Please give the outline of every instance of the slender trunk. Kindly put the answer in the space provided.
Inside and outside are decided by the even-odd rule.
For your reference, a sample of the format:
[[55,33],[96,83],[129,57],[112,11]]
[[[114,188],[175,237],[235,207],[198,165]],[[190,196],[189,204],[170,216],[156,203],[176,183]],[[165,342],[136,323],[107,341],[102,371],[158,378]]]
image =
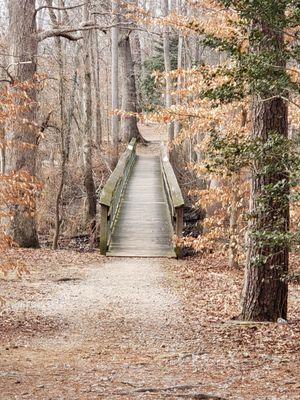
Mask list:
[[[180,70],[183,68],[183,37],[182,33],[179,33],[178,42],[178,52],[177,69]],[[174,124],[174,136],[176,137],[179,133],[181,129],[181,124],[177,120]],[[179,74],[177,80],[177,88],[178,92],[182,87],[183,81],[182,75]],[[182,13],[181,0],[177,0],[177,11],[178,15],[181,15]],[[177,95],[176,100],[176,104],[180,106],[181,102],[180,95]]]
[[[258,320],[275,321],[279,318],[287,318],[287,310],[288,285],[285,278],[288,271],[288,244],[286,240],[280,241],[272,240],[275,234],[281,237],[287,234],[289,227],[289,204],[288,200],[289,188],[288,174],[285,169],[283,160],[284,154],[274,153],[274,145],[272,140],[263,155],[255,160],[251,185],[250,210],[251,219],[248,240],[248,250],[243,297],[242,312],[241,317],[245,320]],[[252,112],[253,126],[253,138],[261,141],[262,146],[269,140],[271,135],[275,133],[284,139],[288,137],[288,114],[287,103],[279,97],[276,90],[270,90],[266,93],[253,96],[253,108]],[[253,53],[259,57],[267,49],[274,52],[277,58],[274,62],[280,69],[285,68],[285,62],[283,54],[284,40],[282,32],[270,26],[263,20],[258,18],[253,25],[255,32],[259,29],[262,35],[260,46],[253,47]],[[270,193],[270,187],[280,190],[276,197]],[[284,17],[284,5],[277,10],[283,20]],[[267,98],[262,102],[261,97]]]
[[[129,113],[137,113],[137,94],[136,89],[134,72],[134,68],[130,43],[130,39],[127,33],[123,38],[120,43],[120,51],[122,62],[122,83],[123,81],[122,90],[122,111]],[[122,127],[121,125],[122,136],[125,141],[129,142],[133,137],[138,138],[140,134],[137,124],[137,120],[136,116],[127,116],[125,115],[122,119]]]
[[6,150],[5,125],[2,123],[0,123],[0,143],[1,157],[0,162],[1,166],[0,170],[1,174],[5,174],[6,168]]
[[239,189],[238,187],[238,183],[235,179],[232,186],[232,192],[230,208],[230,212],[229,241],[228,258],[229,268],[238,268],[239,265],[238,260],[238,223],[237,225],[239,215],[238,206],[239,198],[238,193]]
[[[100,77],[100,67],[99,52],[99,48],[98,31],[94,30],[92,34],[91,43],[92,44],[91,49],[92,73],[93,73],[94,102],[95,112],[94,110],[95,118],[94,117],[95,124],[95,133],[96,143],[100,149],[102,142],[102,138],[101,103]],[[96,19],[95,22],[96,25]]]
[[[95,240],[96,214],[96,196],[92,166],[92,142],[91,138],[92,132],[92,99],[91,76],[90,42],[91,36],[91,31],[85,31],[83,34],[83,45],[84,83],[84,87],[83,91],[84,95],[84,126],[83,149],[84,179],[84,184],[87,196],[87,222],[89,227],[91,246],[92,246]],[[89,10],[90,8],[90,1],[84,5],[84,20],[88,22],[90,14]]]
[[109,107],[110,101],[109,82],[111,83],[110,80],[111,77],[109,73],[109,69],[107,63],[105,63],[105,72],[106,82],[108,83],[106,87],[106,94],[105,98],[106,104],[105,120],[105,124],[107,135],[107,142],[110,143],[111,143],[111,124],[109,112],[110,105]]
[[[0,125],[0,170],[1,174],[5,174],[6,168],[6,139],[5,126],[5,122],[1,120]],[[2,56],[0,56],[0,60],[2,65],[8,64],[7,63],[6,57]],[[7,77],[5,73],[1,69],[0,74],[0,78],[2,79],[6,79]],[[0,84],[0,89],[1,91],[3,87],[4,89],[4,84]]]
[[[111,30],[111,54],[112,58],[111,63],[112,79],[111,83],[112,97],[112,112],[113,112],[119,109],[119,96],[118,73],[118,49],[119,28],[116,25]],[[118,157],[119,130],[119,117],[114,112],[111,118],[111,135],[112,153],[111,164],[112,170],[117,163]],[[118,22],[118,15],[119,9],[118,0],[112,0],[112,14],[113,16],[112,21],[114,25]]]
[[100,69],[99,48],[99,42],[98,33],[96,30],[94,34],[95,35],[95,39],[96,61],[96,97],[97,95],[96,102],[96,121],[97,141],[100,148],[102,141],[103,130],[102,123],[101,100],[101,96],[100,79]]
[[[10,0],[9,5],[9,15],[10,19],[8,39],[10,46],[11,62],[13,67],[12,72],[16,82],[22,83],[27,82],[34,83],[36,71],[36,60],[38,45],[36,23],[35,0]],[[38,134],[37,123],[37,96],[35,84],[22,89],[30,100],[30,107],[26,99],[21,105],[22,100],[17,104],[18,110],[18,115],[12,123],[10,129],[10,137],[7,139],[12,139],[16,145],[9,149],[8,165],[9,171],[13,171],[17,173],[25,172],[34,177],[36,176],[36,165]],[[39,244],[37,231],[35,205],[16,205],[14,208],[14,215],[11,222],[11,232],[14,240],[20,247],[38,247]],[[26,148],[19,144],[27,144],[31,146]],[[17,92],[19,87],[15,86],[12,90]],[[26,193],[24,193],[24,200],[26,203]],[[32,199],[34,204],[36,199]]]
[[141,49],[141,45],[140,41],[139,34],[138,32],[133,32],[130,36],[130,44],[132,52],[133,63],[134,67],[134,72],[136,91],[137,102],[136,107],[138,113],[142,112],[142,101],[140,84],[142,75],[142,68]]
[[[164,56],[165,72],[167,73],[171,71],[171,65],[170,42],[170,35],[169,31],[170,31],[169,27],[166,24],[163,29],[163,42]],[[168,74],[165,79],[166,84],[165,97],[165,102],[166,108],[170,108],[172,105],[172,98],[171,94],[172,88],[172,79]],[[173,146],[174,134],[174,122],[169,123],[167,127],[168,135],[169,149]],[[169,0],[162,0],[163,13],[166,17],[169,13]],[[170,152],[170,161],[174,164],[173,149]]]
[[58,191],[56,196],[55,209],[56,207],[55,216],[55,231],[53,239],[53,250],[57,249],[58,245],[58,241],[60,232],[60,228],[63,220],[62,218],[63,210],[61,210],[63,202],[62,200],[64,187],[66,182],[67,174],[67,169],[69,160],[70,146],[71,128],[73,117],[75,102],[75,95],[77,83],[78,51],[75,64],[76,65],[74,73],[73,82],[73,86],[71,96],[69,109],[67,121],[67,125],[65,128],[65,133],[64,137],[61,142],[62,146],[61,151],[62,156],[61,161],[61,173],[59,186]]
[[[55,251],[58,246],[58,242],[61,224],[62,224],[61,209],[62,196],[66,178],[66,157],[65,146],[66,124],[65,104],[66,100],[65,87],[64,59],[62,46],[62,42],[60,37],[54,37],[55,43],[57,56],[59,75],[59,97],[60,119],[60,143],[61,159],[60,180],[58,190],[56,195],[55,208],[55,228],[52,246]],[[52,5],[52,0],[46,0],[46,3],[49,8],[49,13],[52,24],[54,28],[58,26],[58,21],[55,13],[53,9],[51,9]]]
[[[231,192],[232,194],[230,208],[230,216],[229,237],[229,241],[228,262],[230,268],[239,268],[238,239],[239,234],[238,229],[238,220],[240,213],[240,208],[239,204],[241,200],[239,193],[239,188],[241,184],[241,180],[237,178],[235,179],[233,178],[231,185]],[[241,128],[245,128],[247,121],[247,110],[243,107],[241,111]]]

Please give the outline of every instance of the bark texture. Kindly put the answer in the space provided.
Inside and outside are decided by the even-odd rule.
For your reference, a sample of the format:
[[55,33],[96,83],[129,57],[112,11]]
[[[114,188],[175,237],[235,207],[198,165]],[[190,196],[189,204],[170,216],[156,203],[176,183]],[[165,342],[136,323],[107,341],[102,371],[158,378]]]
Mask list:
[[135,82],[137,97],[137,110],[139,113],[143,111],[141,106],[142,102],[142,98],[140,85],[142,74],[142,63],[141,46],[139,34],[138,32],[133,32],[130,36],[130,43],[133,61],[134,68]]
[[[119,69],[118,66],[118,62],[119,58],[118,53],[119,28],[117,26],[113,26],[111,30],[111,75],[112,105],[112,111],[115,111],[119,109],[119,94],[118,73]],[[111,140],[112,148],[111,167],[113,170],[117,163],[118,159],[119,128],[119,118],[117,114],[113,114],[111,118]],[[118,0],[112,0],[112,23],[117,25],[118,21]]]
[[[123,80],[122,85],[122,111],[129,113],[137,113],[137,93],[135,81],[134,66],[129,35],[125,35],[120,43],[120,51],[122,62],[122,76]],[[123,141],[124,140],[128,142],[133,138],[139,138],[140,134],[137,123],[137,119],[136,116],[124,116],[122,119],[122,124],[121,129]]]
[[[248,251],[243,298],[242,318],[246,320],[271,321],[287,317],[287,306],[288,286],[285,277],[288,271],[288,246],[285,242],[280,245],[272,245],[265,240],[260,240],[250,232],[257,232],[271,234],[275,232],[286,234],[289,229],[289,207],[287,198],[289,191],[287,173],[281,163],[274,162],[271,169],[266,161],[272,149],[268,149],[265,154],[256,160],[253,173],[251,187],[250,211],[252,216],[248,243]],[[253,120],[253,138],[258,139],[265,143],[271,134],[275,133],[285,138],[288,138],[288,114],[287,103],[279,97],[280,93],[270,89],[269,93],[264,93],[264,101],[261,94],[254,96],[252,116]],[[266,48],[271,49],[279,56],[275,64],[280,68],[286,68],[282,50],[284,45],[282,32],[269,26],[263,21],[255,21],[253,28],[262,32],[264,38],[261,45],[253,49],[259,56]],[[261,208],[262,200],[267,193],[268,185],[279,184],[284,181],[288,183],[284,185],[281,195],[275,198],[270,196],[265,200],[264,209]],[[284,18],[284,9],[281,17]]]
[[[94,117],[95,128],[95,132],[96,142],[99,149],[102,144],[102,123],[101,100],[101,96],[100,73],[101,73],[100,69],[99,48],[99,44],[98,31],[94,30],[92,34],[91,47],[91,57],[92,63],[93,81],[94,107],[94,111],[95,119]],[[95,18],[95,26],[97,22]]]
[[[65,181],[66,175],[66,168],[65,145],[66,122],[65,109],[65,102],[66,98],[65,94],[64,75],[64,61],[62,45],[61,38],[56,36],[54,39],[55,43],[57,60],[58,64],[59,82],[59,97],[60,119],[61,158],[60,180],[56,196],[55,207],[55,224],[53,242],[52,246],[55,251],[57,249],[61,223],[62,223],[61,212],[60,214],[61,203]],[[51,22],[54,29],[59,25],[56,15],[54,11],[51,7],[53,7],[52,0],[46,0],[46,3],[49,8],[49,14]]]
[[[38,44],[37,36],[35,8],[35,0],[9,0],[9,39],[12,68],[12,73],[16,84],[27,82],[31,84],[24,88],[29,100],[25,104],[20,99],[17,106],[25,106],[19,108],[16,117],[13,121],[8,131],[8,139],[12,139],[15,144],[9,151],[8,160],[8,171],[25,172],[34,177],[36,176],[36,162],[38,137],[37,120],[37,103],[36,88],[32,83],[34,82],[36,70],[36,60]],[[34,205],[29,209],[28,205],[15,205],[11,228],[11,233],[14,240],[21,247],[39,247]],[[12,90],[16,92],[20,89],[15,85]],[[25,148],[22,144],[28,144],[33,146]]]
[[[166,25],[163,29],[163,43],[164,55],[165,73],[171,71],[171,65],[170,42],[170,28]],[[166,108],[170,108],[172,105],[172,98],[171,94],[172,88],[172,79],[168,74],[165,79],[166,83],[165,98],[165,102]],[[171,146],[174,139],[174,122],[170,122],[167,127],[168,135],[168,141]],[[167,16],[169,13],[169,0],[162,0],[162,7],[164,16]],[[172,149],[169,154],[171,163],[174,165],[175,154],[174,153],[174,149]]]
[[[250,235],[249,239],[244,292],[242,318],[246,320],[262,320],[275,321],[279,318],[287,318],[287,305],[288,285],[284,278],[288,271],[288,246],[279,246],[271,249],[268,244],[262,245]],[[271,172],[268,176],[262,176],[258,173],[252,176],[251,189],[250,212],[258,215],[251,222],[250,231],[267,232],[271,234],[274,230],[286,233],[289,228],[289,209],[288,204],[282,204],[283,199],[278,199],[278,202],[271,200],[268,206],[268,213],[260,213],[260,201],[266,190],[266,186],[286,179],[286,171],[277,171]],[[276,99],[265,102],[255,99],[253,108],[254,128],[253,136],[266,140],[269,132],[277,132],[287,137],[288,132],[287,125],[287,106],[283,99]],[[258,172],[264,168],[264,160],[257,160],[256,167]],[[261,266],[257,260],[264,259]]]
[[[89,227],[91,238],[91,243],[94,242],[94,236],[96,224],[96,197],[95,186],[93,177],[92,160],[92,98],[91,75],[92,75],[91,68],[90,45],[92,31],[87,31],[83,33],[84,49],[83,59],[84,67],[84,125],[83,148],[84,179],[84,184],[87,196],[87,222]],[[89,9],[90,4],[88,2],[84,7],[84,13],[85,21],[88,21],[90,16]]]

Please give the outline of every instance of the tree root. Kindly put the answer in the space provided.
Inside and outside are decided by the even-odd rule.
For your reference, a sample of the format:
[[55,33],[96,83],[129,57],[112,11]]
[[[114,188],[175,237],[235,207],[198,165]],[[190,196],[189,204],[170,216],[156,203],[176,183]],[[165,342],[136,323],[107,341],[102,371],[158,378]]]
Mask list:
[[146,146],[151,142],[149,141],[142,136],[140,132],[137,138],[137,141],[143,145]]
[[[177,390],[188,390],[195,389],[199,387],[199,385],[176,385],[178,386],[173,386],[164,388],[160,388],[152,387],[141,388],[128,392],[119,392],[114,394],[121,396],[125,396],[132,395],[136,393],[155,393],[172,391]],[[202,400],[200,399],[213,400],[226,400],[226,399],[213,395],[201,393],[196,393],[194,394],[176,394],[177,397],[187,398],[191,399],[195,399]],[[174,396],[174,393],[170,394],[165,393],[167,394],[164,395],[168,397],[170,396]]]
[[[176,394],[176,397],[199,400],[227,400],[224,398],[212,395],[202,393],[198,393],[196,394]],[[173,394],[166,394],[166,396],[173,396]]]

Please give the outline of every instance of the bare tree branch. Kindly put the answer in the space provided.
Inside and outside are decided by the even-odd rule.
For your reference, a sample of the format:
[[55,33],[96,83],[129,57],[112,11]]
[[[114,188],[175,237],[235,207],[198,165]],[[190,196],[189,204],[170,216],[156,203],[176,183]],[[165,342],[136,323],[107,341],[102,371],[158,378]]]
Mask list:
[[44,9],[50,9],[57,10],[61,10],[61,11],[74,9],[79,8],[85,5],[87,3],[82,3],[77,5],[65,7],[49,6],[46,5],[38,7],[35,12],[36,15],[39,11],[40,11]]
[[74,33],[84,31],[92,29],[99,29],[103,30],[98,26],[89,26],[85,27],[64,27],[52,29],[38,33],[38,41],[42,41],[48,38],[61,36],[66,38],[72,41],[75,41],[80,39],[83,37],[77,37],[70,34]]
[[38,33],[38,41],[42,41],[48,38],[60,36],[68,39],[74,41],[81,39],[83,37],[75,37],[71,35],[71,33],[80,32],[81,32],[89,30],[97,29],[105,33],[109,29],[114,27],[117,26],[123,29],[132,29],[131,24],[132,23],[113,24],[108,26],[102,27],[98,25],[90,24],[88,21],[84,26],[78,27],[65,27],[57,28],[45,31]]
[[8,82],[12,84],[13,84],[15,80],[13,76],[9,71],[10,68],[17,65],[30,64],[33,62],[31,61],[24,61],[22,62],[12,63],[6,66],[0,65],[0,68],[3,69],[9,78],[9,79],[10,80],[6,79],[1,80],[1,82]]

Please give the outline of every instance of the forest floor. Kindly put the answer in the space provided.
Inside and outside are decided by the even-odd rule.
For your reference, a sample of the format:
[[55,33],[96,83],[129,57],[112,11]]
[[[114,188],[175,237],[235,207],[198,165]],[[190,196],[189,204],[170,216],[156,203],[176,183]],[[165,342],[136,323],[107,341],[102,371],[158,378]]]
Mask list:
[[30,273],[20,279],[12,275],[0,281],[0,293],[5,299],[0,318],[0,400],[22,399],[39,400],[73,399],[217,399],[300,399],[300,383],[299,379],[300,361],[299,353],[300,325],[299,321],[300,301],[299,287],[291,285],[289,300],[289,319],[287,324],[240,324],[231,319],[238,314],[239,300],[243,276],[241,271],[229,270],[223,257],[196,257],[184,260],[103,258],[97,253],[81,253],[73,251],[29,250],[15,250],[28,263]]

